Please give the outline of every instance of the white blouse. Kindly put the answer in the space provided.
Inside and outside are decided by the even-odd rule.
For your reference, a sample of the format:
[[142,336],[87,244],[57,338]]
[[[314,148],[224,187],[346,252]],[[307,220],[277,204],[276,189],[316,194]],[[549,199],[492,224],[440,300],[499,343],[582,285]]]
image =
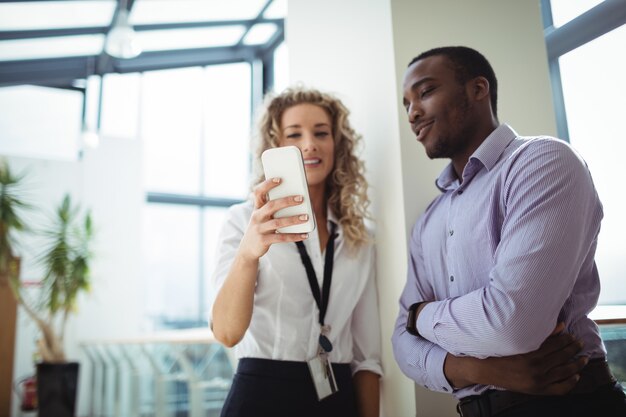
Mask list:
[[[251,323],[242,340],[234,347],[236,358],[246,357],[294,361],[307,361],[317,354],[320,329],[318,318],[318,308],[313,297],[304,267],[295,243],[281,243],[272,245],[267,253],[260,258]],[[366,370],[382,375],[380,322],[375,277],[375,250],[373,244],[365,244],[356,251],[349,253],[344,241],[341,227],[329,209],[327,218],[337,223],[337,237],[335,243],[334,263],[329,301],[325,322],[331,329],[329,336],[333,349],[329,356],[332,363],[350,363],[353,374],[359,371]],[[218,241],[217,266],[210,282],[211,306],[229,271],[253,211],[253,204],[249,201],[230,207]],[[318,232],[312,232],[304,242],[314,268],[320,288],[323,280],[324,257],[320,247]]]

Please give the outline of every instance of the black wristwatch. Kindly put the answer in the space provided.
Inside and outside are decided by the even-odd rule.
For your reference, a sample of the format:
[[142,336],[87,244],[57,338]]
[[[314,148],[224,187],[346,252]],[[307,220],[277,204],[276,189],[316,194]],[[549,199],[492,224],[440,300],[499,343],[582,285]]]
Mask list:
[[424,303],[424,301],[418,302],[413,304],[409,307],[406,325],[406,331],[410,334],[416,336],[420,336],[417,327],[416,322],[417,316],[416,312],[420,305]]

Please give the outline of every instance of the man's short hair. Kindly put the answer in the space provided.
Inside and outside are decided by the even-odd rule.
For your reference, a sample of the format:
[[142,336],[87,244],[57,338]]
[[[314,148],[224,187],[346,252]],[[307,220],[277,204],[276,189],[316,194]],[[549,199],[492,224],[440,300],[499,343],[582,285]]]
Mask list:
[[495,117],[497,117],[497,79],[494,71],[488,60],[480,53],[472,48],[461,46],[448,46],[446,47],[440,47],[431,49],[420,54],[411,60],[408,66],[420,60],[433,56],[442,55],[448,58],[453,65],[457,80],[462,84],[464,84],[471,79],[480,76],[484,77],[489,82],[491,106]]

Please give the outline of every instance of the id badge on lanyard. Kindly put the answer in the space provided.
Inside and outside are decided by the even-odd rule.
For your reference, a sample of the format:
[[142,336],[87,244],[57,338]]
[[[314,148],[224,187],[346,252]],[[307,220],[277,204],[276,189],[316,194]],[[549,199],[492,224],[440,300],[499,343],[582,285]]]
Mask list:
[[334,256],[334,242],[337,235],[335,234],[336,224],[331,221],[331,231],[326,249],[322,289],[321,294],[317,282],[317,278],[310,259],[303,242],[296,242],[301,258],[303,264],[305,268],[313,296],[319,309],[320,334],[318,340],[318,350],[316,355],[312,359],[308,360],[308,365],[319,401],[329,396],[338,391],[337,385],[331,363],[328,356],[333,347],[329,339],[330,331],[330,326],[324,324],[324,319],[328,305],[332,275]]

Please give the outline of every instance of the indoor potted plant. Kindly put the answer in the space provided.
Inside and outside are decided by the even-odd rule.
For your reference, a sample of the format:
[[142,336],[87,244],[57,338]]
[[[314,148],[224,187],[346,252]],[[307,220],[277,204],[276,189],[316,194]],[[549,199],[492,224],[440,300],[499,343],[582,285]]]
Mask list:
[[19,240],[19,233],[23,233],[26,229],[22,214],[31,208],[21,199],[20,188],[23,177],[14,175],[6,163],[0,160],[0,278],[8,281],[17,302],[36,324],[41,334],[37,344],[37,350],[41,362],[37,364],[39,416],[74,416],[78,368],[78,363],[67,361],[63,344],[64,332],[69,315],[75,310],[78,293],[89,288],[89,266],[92,255],[89,247],[94,236],[90,212],[81,215],[80,210],[72,205],[69,195],[65,196],[47,227],[39,232],[44,243],[35,260],[42,269],[41,288],[41,297],[38,303],[32,303],[24,297],[20,279],[20,268],[21,260],[16,251],[16,245]]

